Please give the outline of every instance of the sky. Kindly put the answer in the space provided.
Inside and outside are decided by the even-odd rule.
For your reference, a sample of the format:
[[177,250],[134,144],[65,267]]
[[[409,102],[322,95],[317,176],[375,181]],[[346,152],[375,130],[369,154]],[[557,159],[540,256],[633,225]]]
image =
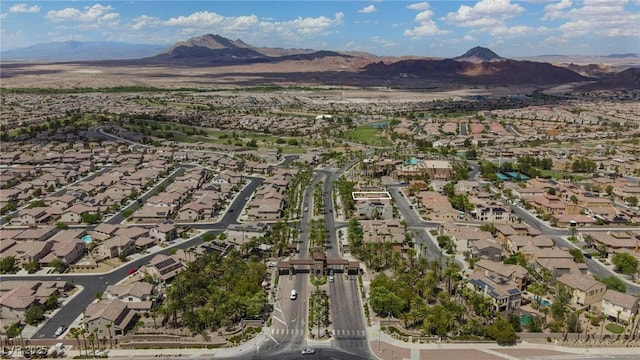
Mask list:
[[439,57],[459,56],[474,46],[488,47],[503,57],[522,57],[540,55],[602,55],[640,52],[640,0],[557,0],[401,1],[397,0],[371,1],[245,1],[241,0],[231,1],[84,1],[4,1],[0,2],[0,51],[57,41],[114,41],[142,44],[172,45],[179,41],[206,34],[217,34],[233,40],[240,39],[253,46],[343,51],[363,51],[385,56],[409,55]]

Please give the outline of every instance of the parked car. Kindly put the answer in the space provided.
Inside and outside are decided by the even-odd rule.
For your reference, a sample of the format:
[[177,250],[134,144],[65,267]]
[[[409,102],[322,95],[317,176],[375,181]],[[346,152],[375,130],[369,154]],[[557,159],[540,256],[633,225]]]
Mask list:
[[53,335],[57,337],[63,334],[66,329],[66,326],[64,325],[62,325],[58,327]]
[[301,350],[301,355],[310,355],[315,354],[316,350],[313,348],[306,348]]

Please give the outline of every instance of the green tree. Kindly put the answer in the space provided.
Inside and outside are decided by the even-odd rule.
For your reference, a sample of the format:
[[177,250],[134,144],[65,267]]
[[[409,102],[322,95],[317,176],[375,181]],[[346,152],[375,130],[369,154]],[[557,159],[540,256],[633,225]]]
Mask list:
[[80,341],[80,330],[81,329],[74,327],[70,329],[69,332],[72,336],[72,337],[76,339],[78,343],[78,346],[79,356],[82,356],[82,345]]
[[54,268],[54,270],[60,273],[63,273],[66,269],[66,264],[61,259],[55,258],[57,259],[52,260],[49,264],[50,267]]
[[532,316],[530,322],[527,326],[529,332],[536,332],[538,333],[543,331],[542,326],[542,322],[539,316]]
[[579,319],[579,313],[577,312],[571,312],[568,317],[567,320],[566,330],[567,332],[576,333],[581,333],[582,331],[582,327],[581,322]]
[[515,331],[516,332],[521,332],[522,330],[522,326],[520,320],[520,316],[512,312],[508,314],[508,319]]
[[584,255],[583,254],[581,249],[575,248],[573,250],[572,248],[569,252],[573,257],[574,262],[579,263],[585,263]]
[[626,292],[626,286],[624,282],[619,278],[616,276],[610,276],[601,280],[602,283],[606,285],[607,289],[610,289],[618,291],[624,293]]
[[632,275],[638,273],[638,260],[630,254],[624,253],[621,253],[613,255],[612,262],[616,268],[615,270],[626,275]]
[[492,339],[496,340],[499,345],[512,345],[516,343],[516,332],[511,323],[508,321],[498,317],[493,324],[487,327],[486,332],[486,336]]
[[36,272],[41,269],[39,262],[37,261],[33,261],[24,265],[24,269],[30,274],[32,274]]
[[629,196],[631,197],[627,197],[625,200],[629,205],[634,206],[634,207],[638,205],[638,198],[635,196]]
[[384,316],[390,314],[395,317],[399,317],[402,311],[406,305],[406,301],[383,286],[379,286],[372,289],[370,295],[370,301],[373,310],[381,316]]
[[30,325],[36,325],[41,321],[44,319],[44,310],[38,305],[31,305],[26,309],[24,314],[25,318],[25,322]]
[[69,228],[68,224],[61,222],[57,222],[55,225],[57,229],[61,230],[65,230]]
[[42,207],[46,207],[45,201],[40,199],[30,202],[31,203],[27,206],[29,209],[33,208]]
[[94,213],[84,213],[81,215],[82,221],[83,223],[90,224],[94,224],[98,223],[101,219],[101,218],[100,214]]
[[45,302],[45,309],[48,310],[53,310],[59,307],[59,301],[57,292],[54,292],[49,296]]
[[0,273],[3,274],[13,273],[16,272],[17,268],[15,258],[14,256],[7,256],[0,259]]

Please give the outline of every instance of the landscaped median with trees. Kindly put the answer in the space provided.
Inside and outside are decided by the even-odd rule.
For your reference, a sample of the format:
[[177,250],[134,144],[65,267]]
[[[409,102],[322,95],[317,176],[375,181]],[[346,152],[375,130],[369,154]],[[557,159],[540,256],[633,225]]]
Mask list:
[[266,265],[258,258],[243,259],[238,251],[232,251],[223,258],[218,252],[205,253],[190,264],[186,270],[176,276],[167,292],[167,297],[159,312],[164,316],[166,326],[174,328],[188,328],[195,334],[200,334],[224,328],[231,329],[238,326],[242,319],[252,317],[262,317],[267,303],[267,294],[262,286],[263,282],[267,280],[268,274]]

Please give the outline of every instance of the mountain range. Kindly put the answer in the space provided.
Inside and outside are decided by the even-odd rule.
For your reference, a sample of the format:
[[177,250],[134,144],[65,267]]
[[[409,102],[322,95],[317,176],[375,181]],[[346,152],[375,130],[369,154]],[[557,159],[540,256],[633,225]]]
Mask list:
[[[181,41],[168,47],[110,42],[65,42],[35,45],[27,48],[0,52],[2,61],[18,60],[27,61],[82,61],[85,65],[104,66],[166,66],[170,68],[245,66],[262,64],[260,68],[273,73],[272,80],[286,75],[295,82],[310,81],[320,83],[340,85],[364,85],[410,87],[438,87],[442,85],[477,86],[497,86],[520,85],[547,86],[580,82],[593,82],[600,79],[596,87],[637,88],[637,72],[632,71],[613,78],[621,69],[609,65],[566,63],[561,66],[547,62],[507,59],[484,47],[474,47],[461,56],[449,59],[417,57],[413,56],[383,57],[361,52],[340,52],[323,50],[268,48],[254,47],[239,39],[231,40],[219,35],[209,34]],[[635,54],[613,54],[610,59],[628,62],[637,60],[639,56]]]
[[166,50],[168,46],[101,41],[91,42],[69,41],[62,42],[53,42],[33,45],[28,47],[8,50],[0,52],[0,59],[3,61],[66,61],[89,60],[128,59],[142,58],[152,56]]

